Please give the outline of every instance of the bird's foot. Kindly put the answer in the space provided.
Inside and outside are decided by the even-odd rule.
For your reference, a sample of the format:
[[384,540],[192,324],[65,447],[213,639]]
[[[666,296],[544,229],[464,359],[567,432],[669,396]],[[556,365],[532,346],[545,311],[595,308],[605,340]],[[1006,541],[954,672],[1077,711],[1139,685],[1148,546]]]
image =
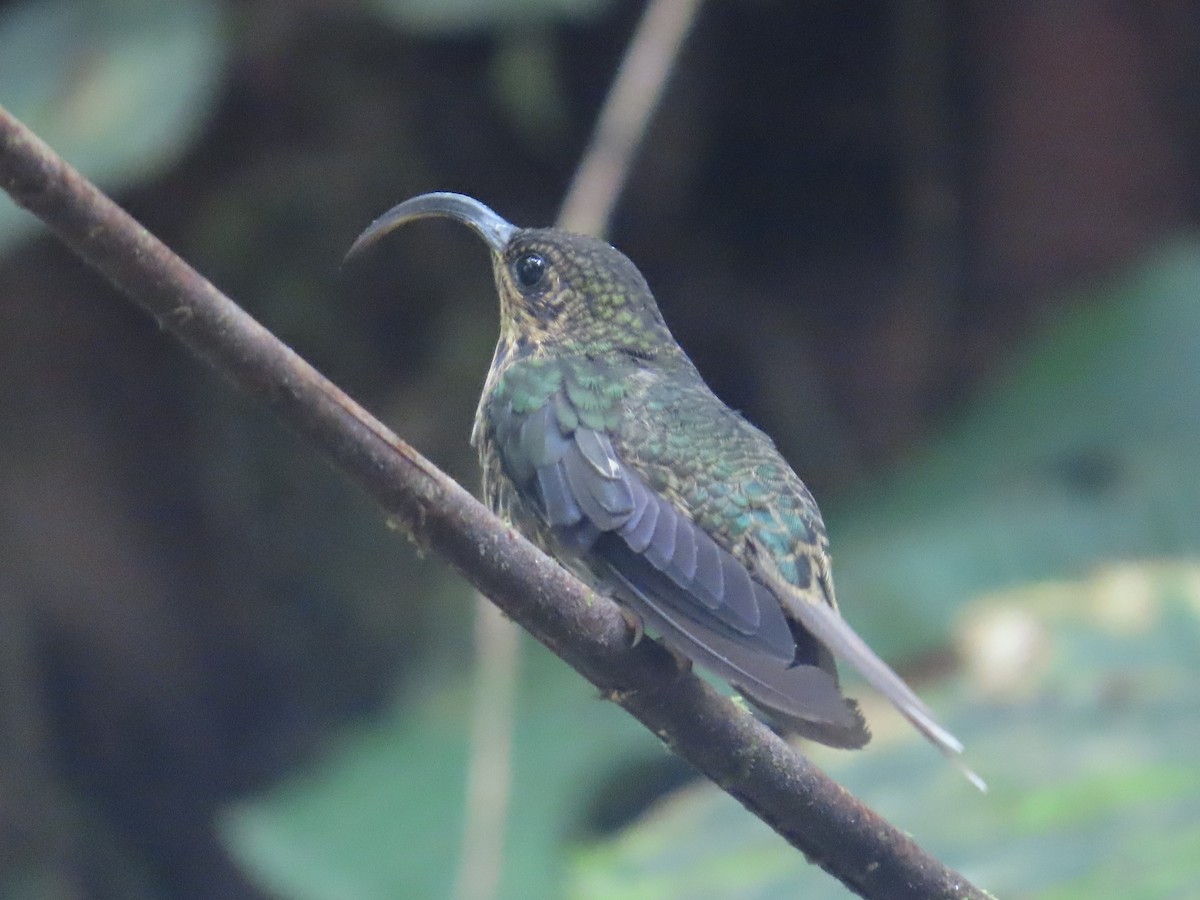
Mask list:
[[620,606],[619,609],[623,617],[633,633],[633,637],[630,647],[635,647],[640,643],[645,634],[643,621],[635,612],[624,606]]
[[667,646],[666,648],[668,652],[672,657],[681,673],[687,674],[691,672],[693,668],[693,660],[671,647]]
[[[630,647],[636,647],[641,641],[645,635],[644,622],[636,612],[622,605],[618,609],[633,633],[633,637]],[[663,644],[664,649],[668,652],[681,672],[688,673],[692,671],[693,663],[691,659],[673,648]]]

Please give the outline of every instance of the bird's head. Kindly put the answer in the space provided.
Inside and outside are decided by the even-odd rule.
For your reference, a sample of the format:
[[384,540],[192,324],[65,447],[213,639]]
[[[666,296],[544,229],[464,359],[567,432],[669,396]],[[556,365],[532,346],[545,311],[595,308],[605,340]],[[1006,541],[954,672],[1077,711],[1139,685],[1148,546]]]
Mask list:
[[458,221],[472,228],[490,248],[496,285],[500,299],[501,342],[525,355],[585,354],[593,357],[619,352],[648,360],[679,350],[670,335],[644,278],[628,258],[601,240],[556,229],[516,227],[477,200],[461,194],[440,192],[421,195],[400,203],[373,222],[354,243],[346,258],[356,255],[396,227],[416,219],[440,216]]

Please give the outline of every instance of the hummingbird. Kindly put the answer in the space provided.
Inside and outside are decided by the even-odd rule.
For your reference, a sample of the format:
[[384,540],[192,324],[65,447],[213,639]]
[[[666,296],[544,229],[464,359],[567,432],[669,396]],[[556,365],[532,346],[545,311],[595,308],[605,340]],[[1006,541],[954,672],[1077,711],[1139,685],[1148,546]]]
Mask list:
[[[728,682],[771,722],[786,731],[838,748],[861,748],[871,736],[858,704],[841,692],[834,656],[847,661],[940,751],[955,761],[964,748],[895,672],[875,654],[840,615],[835,595],[826,529],[814,498],[768,436],[718,399],[672,335],[642,274],[626,256],[600,239],[552,228],[517,228],[474,197],[437,191],[403,201],[374,221],[351,246],[348,259],[404,223],[431,217],[449,218],[470,227],[489,247],[500,306],[500,334],[470,436],[482,462],[484,498],[495,512],[591,585],[622,603],[635,625],[635,642],[646,627],[674,652]],[[973,783],[984,784],[958,762]]]

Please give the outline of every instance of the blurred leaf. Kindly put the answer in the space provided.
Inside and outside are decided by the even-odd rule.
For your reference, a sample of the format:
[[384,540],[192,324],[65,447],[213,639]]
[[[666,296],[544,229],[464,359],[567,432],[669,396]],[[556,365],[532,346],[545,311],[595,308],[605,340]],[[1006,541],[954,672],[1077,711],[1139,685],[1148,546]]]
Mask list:
[[[258,880],[281,896],[298,900],[327,900],[449,896],[456,875],[463,830],[463,808],[467,760],[467,683],[447,684],[419,703],[399,709],[393,718],[349,738],[325,764],[266,796],[227,811],[221,827],[227,844]],[[514,777],[504,845],[505,857],[500,897],[530,899],[559,897],[566,837],[579,830],[599,784],[635,755],[664,755],[633,720],[611,704],[599,702],[590,688],[545,649],[525,638],[513,741]]]
[[549,156],[562,145],[569,133],[569,104],[562,86],[556,45],[549,30],[526,29],[507,34],[499,41],[492,62],[492,80],[498,101],[529,149],[544,156]]
[[[937,856],[981,886],[1009,900],[1024,898],[1155,898],[1187,896],[1200,854],[1200,769],[1194,757],[1200,731],[1200,566],[1176,564],[1108,569],[1085,583],[1049,583],[982,600],[973,609],[969,657],[985,668],[998,649],[1021,692],[1015,697],[993,683],[991,701],[979,697],[983,676],[937,696],[936,708],[952,710],[947,723],[967,744],[970,763],[990,782],[990,794],[979,796],[909,729],[899,738],[886,734],[860,754],[816,749],[813,755],[829,773]],[[768,900],[801,896],[814,900],[853,895],[815,867],[729,797],[706,784],[679,793],[613,841],[579,849],[568,895],[576,898]],[[1011,652],[1011,633],[994,625],[1015,616],[1029,624],[1023,654]]]
[[[62,156],[109,193],[159,173],[192,143],[213,106],[227,54],[222,34],[222,5],[212,0],[25,0],[0,9],[0,101]],[[5,199],[0,205],[0,254],[34,226],[36,220]]]
[[845,615],[885,657],[897,658],[945,643],[957,607],[982,591],[1082,571],[1099,561],[1194,554],[1200,551],[1200,345],[1200,244],[1189,242],[1164,249],[1106,287],[1040,336],[1013,369],[1013,374],[959,422],[945,440],[847,509],[831,507],[829,519],[838,591]]
[[609,4],[609,0],[371,0],[369,6],[404,29],[421,33],[448,33],[477,32],[502,28],[524,28],[531,25],[540,25],[559,19],[582,20],[596,15]]

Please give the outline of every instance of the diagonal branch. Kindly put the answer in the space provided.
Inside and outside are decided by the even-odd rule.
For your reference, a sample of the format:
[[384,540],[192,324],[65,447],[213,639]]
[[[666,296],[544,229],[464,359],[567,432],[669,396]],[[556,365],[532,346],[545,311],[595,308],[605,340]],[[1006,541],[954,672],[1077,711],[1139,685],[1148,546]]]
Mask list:
[[365,490],[419,542],[443,556],[509,615],[678,753],[791,843],[861,896],[871,898],[983,898],[987,895],[920,849],[912,840],[867,808],[766,728],[698,678],[679,669],[670,655],[652,640],[631,647],[627,625],[614,604],[596,595],[493,516],[474,498],[312,368],[137,223],[0,106],[0,185],[20,204],[44,220],[65,243],[192,350],[242,390],[257,399]]

